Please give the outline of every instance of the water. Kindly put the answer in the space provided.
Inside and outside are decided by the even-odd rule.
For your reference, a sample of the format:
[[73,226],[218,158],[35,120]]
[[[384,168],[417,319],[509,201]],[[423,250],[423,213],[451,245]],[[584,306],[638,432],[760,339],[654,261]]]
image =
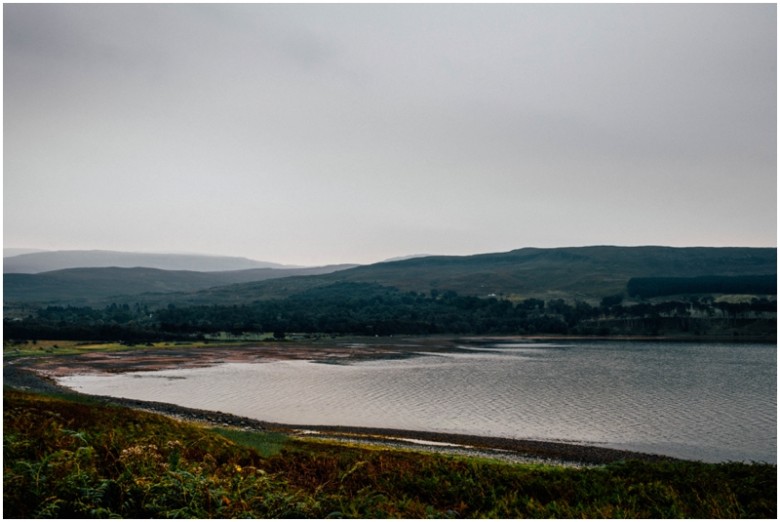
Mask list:
[[618,342],[563,342],[559,343],[499,343],[488,345],[464,345],[448,352],[422,353],[407,359],[379,359],[346,364],[325,364],[309,361],[219,364],[211,367],[109,375],[81,375],[62,378],[60,383],[86,393],[168,402],[194,408],[218,410],[268,421],[292,424],[368,426],[585,443],[706,461],[777,461],[776,350],[775,345]]

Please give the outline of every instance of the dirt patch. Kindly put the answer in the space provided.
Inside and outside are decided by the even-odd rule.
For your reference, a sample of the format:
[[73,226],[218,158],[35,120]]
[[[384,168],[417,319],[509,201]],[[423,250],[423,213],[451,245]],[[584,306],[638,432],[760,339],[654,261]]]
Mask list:
[[284,360],[307,360],[340,364],[345,364],[361,360],[411,357],[418,351],[431,352],[458,349],[454,345],[440,341],[425,340],[414,342],[410,340],[392,342],[371,340],[361,342],[342,341],[324,344],[272,343],[259,343],[255,345],[169,348],[160,349],[144,348],[115,352],[95,352],[76,355],[43,357],[15,361],[23,366],[50,377],[60,377],[77,374],[118,373],[204,367],[225,363],[260,363]]

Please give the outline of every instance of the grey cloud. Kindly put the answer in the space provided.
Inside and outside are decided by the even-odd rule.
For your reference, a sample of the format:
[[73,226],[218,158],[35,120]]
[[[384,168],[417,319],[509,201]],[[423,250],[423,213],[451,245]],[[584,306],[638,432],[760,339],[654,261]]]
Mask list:
[[[412,251],[461,251],[559,242],[672,243],[698,237],[712,241],[755,236],[756,227],[770,243],[776,234],[776,7],[772,5],[562,5],[505,4],[497,5],[95,4],[61,5],[8,4],[4,6],[6,240],[45,248],[55,237],[97,249],[109,222],[130,247],[147,240],[164,245],[175,234],[181,250],[203,250],[207,237],[220,236],[220,248],[243,248],[229,253],[268,258],[261,246],[241,244],[240,235],[221,232],[240,222],[259,223],[277,252],[302,252],[308,241],[329,261],[360,261],[354,257],[329,257],[328,231],[350,226],[361,255],[381,258]],[[577,213],[577,224],[556,228],[550,219],[567,212]],[[68,211],[74,205],[107,215],[102,227],[91,222],[89,211]],[[729,219],[708,202],[720,200],[734,208]],[[149,238],[144,232],[157,221],[167,233]],[[122,214],[135,207],[145,211],[123,223]],[[614,225],[613,209],[619,209],[626,231]],[[112,189],[121,191],[124,202],[111,204]],[[190,229],[194,214],[203,234]],[[690,223],[689,228],[668,226],[676,220]],[[206,205],[215,210],[207,216],[198,210]]]

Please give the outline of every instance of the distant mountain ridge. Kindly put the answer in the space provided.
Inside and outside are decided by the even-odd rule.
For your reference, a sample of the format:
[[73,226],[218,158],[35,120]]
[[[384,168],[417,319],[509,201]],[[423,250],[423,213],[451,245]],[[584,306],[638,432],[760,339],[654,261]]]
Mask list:
[[212,272],[178,271],[139,267],[132,268],[112,267],[74,268],[33,274],[13,273],[3,275],[4,288],[3,293],[3,302],[39,302],[43,303],[64,302],[71,304],[90,304],[114,297],[125,297],[151,293],[163,294],[177,292],[191,292],[211,287],[294,276],[324,274],[353,267],[357,265],[332,265],[323,267],[301,268],[258,268],[243,270]]
[[72,250],[68,251],[46,251],[29,253],[3,258],[3,273],[26,273],[31,274],[73,268],[112,267],[130,268],[139,267],[154,268],[164,270],[182,270],[207,272],[218,271],[244,270],[258,268],[290,268],[285,265],[239,257],[199,255],[195,254],[173,254],[125,252],[98,250]]
[[229,287],[214,287],[189,295],[169,296],[184,303],[192,304],[249,302],[260,299],[283,298],[318,287],[341,282],[374,283],[407,291],[423,292],[453,290],[462,295],[509,297],[515,299],[535,298],[548,299],[558,298],[597,301],[606,296],[625,292],[628,281],[635,277],[672,277],[767,275],[777,274],[777,250],[772,248],[712,247],[673,247],[643,246],[639,247],[594,246],[558,248],[525,248],[503,253],[480,254],[468,256],[432,256],[360,266],[347,270],[318,276],[296,277],[240,284]]
[[5,258],[19,255],[32,253],[45,252],[45,249],[23,248],[16,248],[10,247],[12,248],[3,248],[3,257]]
[[468,256],[430,256],[358,266],[348,265],[310,269],[260,269],[228,273],[167,271],[144,269],[97,268],[64,270],[38,274],[4,274],[4,302],[105,303],[107,298],[126,303],[142,302],[152,306],[245,304],[260,300],[284,298],[341,282],[369,283],[427,294],[434,292],[454,291],[461,295],[484,297],[496,296],[517,300],[529,298],[579,300],[597,303],[604,297],[627,293],[628,282],[633,278],[692,278],[706,276],[770,276],[777,273],[777,251],[773,248],[658,247],[654,246],[633,247],[593,246],[562,248],[525,248],[503,253],[480,254]]

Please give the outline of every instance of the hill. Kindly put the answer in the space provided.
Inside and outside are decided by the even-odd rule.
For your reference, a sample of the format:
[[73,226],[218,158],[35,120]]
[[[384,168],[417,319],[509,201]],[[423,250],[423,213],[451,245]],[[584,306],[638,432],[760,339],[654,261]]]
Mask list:
[[173,303],[182,305],[243,304],[259,300],[284,298],[338,283],[367,283],[427,294],[450,290],[462,295],[485,297],[496,296],[518,301],[528,298],[578,300],[596,304],[607,295],[626,294],[629,281],[639,278],[670,278],[774,276],[777,265],[776,248],[697,248],[596,246],[551,249],[527,248],[507,252],[466,256],[428,256],[362,266],[344,265],[306,269],[262,269],[216,272],[166,271],[147,268],[79,268],[35,274],[4,274],[4,303],[44,303],[105,305],[112,303],[143,303],[155,307]]
[[[776,339],[776,249],[631,247],[584,247],[555,249],[523,249],[505,253],[456,257],[438,256],[361,266],[321,275],[303,275],[178,292],[165,292],[179,285],[206,284],[205,275],[178,274],[155,292],[101,297],[100,292],[116,291],[124,275],[121,268],[101,271],[107,280],[78,285],[78,277],[95,269],[38,275],[44,288],[48,277],[70,277],[71,285],[57,287],[64,299],[52,307],[39,302],[4,303],[4,335],[8,339],[43,339],[120,340],[124,342],[202,338],[207,335],[272,333],[282,339],[286,331],[307,334],[407,335],[431,334],[520,335],[543,333],[562,335],[665,335],[772,340]],[[126,269],[136,280],[125,279],[125,288],[138,293],[153,286],[148,270]],[[93,302],[74,301],[74,296],[89,287],[93,293]],[[26,276],[28,295],[32,294],[29,274],[5,274],[9,280]]]
[[72,250],[70,251],[49,251],[29,253],[3,258],[3,273],[38,273],[71,268],[104,267],[122,267],[126,268],[139,267],[155,268],[165,270],[222,271],[243,270],[257,268],[284,268],[284,265],[239,257],[213,256],[190,254],[139,253],[95,250]]
[[24,248],[16,248],[10,247],[12,248],[3,248],[3,256],[4,258],[16,256],[24,254],[43,252],[46,251],[42,249]]
[[462,295],[506,297],[515,300],[531,298],[597,301],[606,296],[625,292],[629,279],[640,277],[676,277],[760,275],[777,274],[776,248],[724,248],[702,247],[679,248],[650,246],[641,247],[594,246],[550,249],[527,248],[501,253],[466,256],[433,256],[367,265],[320,276],[296,277],[213,288],[188,295],[167,296],[177,301],[194,304],[251,302],[255,300],[287,297],[314,288],[340,282],[374,283],[407,291],[424,292],[452,290]]
[[128,296],[151,293],[190,292],[216,286],[301,275],[324,274],[352,267],[356,265],[333,265],[323,267],[301,268],[259,268],[244,270],[213,272],[178,271],[149,268],[121,268],[117,267],[95,268],[76,268],[33,274],[3,274],[4,302],[89,304],[100,302],[113,297]]

